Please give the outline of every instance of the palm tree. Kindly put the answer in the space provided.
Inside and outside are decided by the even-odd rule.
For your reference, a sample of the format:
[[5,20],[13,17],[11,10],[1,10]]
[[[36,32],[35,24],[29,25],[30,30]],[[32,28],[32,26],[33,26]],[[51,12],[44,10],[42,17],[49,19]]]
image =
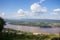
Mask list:
[[0,17],[0,33],[4,27],[5,23],[4,19]]

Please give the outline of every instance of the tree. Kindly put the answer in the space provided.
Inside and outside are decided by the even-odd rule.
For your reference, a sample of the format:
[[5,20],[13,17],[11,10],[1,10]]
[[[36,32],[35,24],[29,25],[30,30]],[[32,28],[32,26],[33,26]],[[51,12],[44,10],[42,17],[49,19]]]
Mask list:
[[50,40],[60,40],[60,37],[55,37]]
[[49,36],[49,35],[42,34],[38,34],[37,37],[38,40],[48,40]]
[[0,17],[0,33],[4,27],[5,23],[4,19]]

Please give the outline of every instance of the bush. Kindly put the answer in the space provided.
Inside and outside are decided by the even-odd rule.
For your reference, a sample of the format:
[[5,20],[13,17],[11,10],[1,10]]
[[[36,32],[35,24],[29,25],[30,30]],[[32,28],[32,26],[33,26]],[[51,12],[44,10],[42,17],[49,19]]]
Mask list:
[[0,33],[4,27],[5,23],[4,18],[3,20],[0,16]]
[[55,37],[50,40],[60,40],[60,37]]

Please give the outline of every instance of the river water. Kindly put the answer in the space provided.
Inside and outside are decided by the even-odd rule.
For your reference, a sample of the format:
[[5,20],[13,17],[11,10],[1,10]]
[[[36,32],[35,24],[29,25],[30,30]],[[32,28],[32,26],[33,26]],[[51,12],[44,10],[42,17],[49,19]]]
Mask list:
[[13,30],[18,30],[22,31],[27,32],[40,33],[59,33],[60,32],[60,28],[43,28],[30,26],[26,26],[16,25],[8,24],[4,27],[6,28],[15,29]]

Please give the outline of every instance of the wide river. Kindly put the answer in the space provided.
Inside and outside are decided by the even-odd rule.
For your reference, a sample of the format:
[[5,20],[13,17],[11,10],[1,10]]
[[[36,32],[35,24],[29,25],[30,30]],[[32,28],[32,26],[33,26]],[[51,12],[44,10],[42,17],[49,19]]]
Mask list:
[[7,28],[18,30],[22,31],[27,32],[40,33],[59,33],[60,32],[60,28],[43,28],[30,26],[26,26],[16,25],[8,24],[4,27]]

